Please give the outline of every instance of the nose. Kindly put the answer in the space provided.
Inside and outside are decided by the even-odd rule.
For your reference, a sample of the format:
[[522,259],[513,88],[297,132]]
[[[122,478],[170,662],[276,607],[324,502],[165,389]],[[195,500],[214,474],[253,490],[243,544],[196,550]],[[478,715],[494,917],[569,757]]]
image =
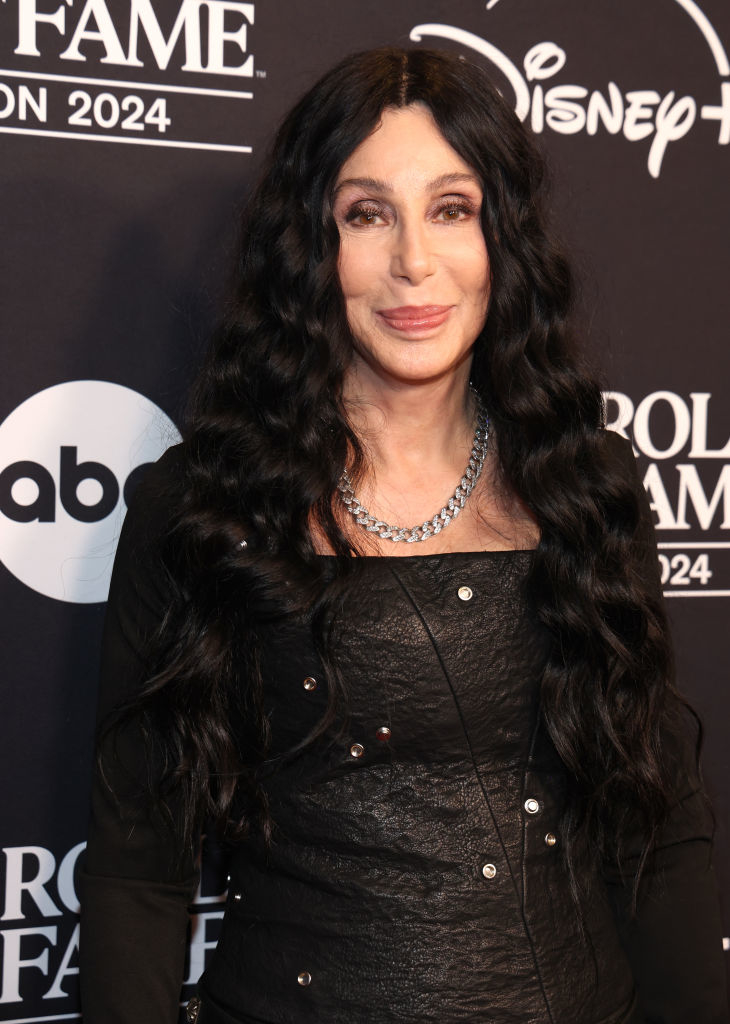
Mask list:
[[401,222],[394,236],[391,258],[391,271],[394,276],[405,280],[414,285],[419,284],[435,271],[435,256],[427,225],[423,223]]

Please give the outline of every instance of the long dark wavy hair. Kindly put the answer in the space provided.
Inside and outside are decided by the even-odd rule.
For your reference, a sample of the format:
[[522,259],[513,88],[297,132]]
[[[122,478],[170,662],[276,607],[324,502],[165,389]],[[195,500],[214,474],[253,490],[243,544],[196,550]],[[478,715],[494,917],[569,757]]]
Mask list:
[[[234,293],[199,377],[184,448],[179,512],[165,542],[164,559],[178,592],[159,634],[157,670],[139,704],[162,755],[166,792],[182,793],[184,834],[191,843],[202,816],[214,816],[235,835],[244,832],[255,812],[236,817],[237,793],[249,793],[268,827],[255,767],[267,754],[269,731],[259,663],[261,629],[298,611],[311,615],[317,646],[328,665],[333,608],[352,571],[353,540],[342,530],[334,497],[343,467],[362,464],[363,452],[346,414],[342,388],[353,345],[337,274],[339,236],[332,212],[334,183],[345,160],[377,126],[384,108],[426,104],[446,141],[477,172],[483,188],[482,226],[489,253],[493,287],[487,321],[476,343],[471,379],[493,422],[502,480],[533,514],[541,535],[526,585],[529,603],[553,640],[541,684],[541,715],[570,778],[563,845],[573,868],[581,847],[593,857],[616,856],[629,830],[638,830],[647,852],[668,811],[672,794],[660,726],[671,709],[682,703],[671,684],[672,666],[665,619],[654,585],[651,554],[635,488],[605,452],[601,391],[576,354],[571,326],[572,284],[568,265],[546,224],[543,162],[525,129],[479,67],[445,52],[386,48],[349,57],[322,78],[287,116],[244,214]],[[336,554],[336,577],[327,583],[313,541],[316,530]],[[322,733],[336,721],[344,701],[333,669]],[[242,714],[255,724],[254,738],[242,745],[237,726]]]

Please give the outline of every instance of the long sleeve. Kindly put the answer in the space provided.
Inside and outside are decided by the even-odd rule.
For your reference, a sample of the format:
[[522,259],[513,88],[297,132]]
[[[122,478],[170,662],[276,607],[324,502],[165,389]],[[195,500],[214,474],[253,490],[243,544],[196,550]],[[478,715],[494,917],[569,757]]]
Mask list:
[[[647,866],[642,878],[636,914],[632,912],[632,888],[640,850],[629,851],[621,875],[615,867],[607,870],[606,878],[622,944],[630,961],[647,1024],[728,1024],[727,982],[717,887],[712,861],[714,823],[695,763],[696,726],[688,713],[681,722],[669,728],[667,739],[676,769],[677,791],[670,817],[658,841],[655,856]],[[653,523],[647,498],[639,478],[630,445],[612,434],[608,441],[632,481],[642,508],[640,533],[644,552],[644,571],[656,591],[661,591]]]
[[109,713],[134,694],[149,673],[146,657],[150,638],[170,602],[159,560],[159,542],[171,507],[158,497],[177,460],[173,450],[152,468],[133,498],[121,533],[112,579],[103,639],[99,706],[100,738],[103,772],[95,768],[88,845],[83,869],[80,959],[82,1007],[86,1024],[177,1024],[189,917],[187,908],[192,899],[197,881],[192,854],[180,857],[180,844],[170,823],[145,800],[146,781],[153,761],[135,725],[105,734],[103,725]]

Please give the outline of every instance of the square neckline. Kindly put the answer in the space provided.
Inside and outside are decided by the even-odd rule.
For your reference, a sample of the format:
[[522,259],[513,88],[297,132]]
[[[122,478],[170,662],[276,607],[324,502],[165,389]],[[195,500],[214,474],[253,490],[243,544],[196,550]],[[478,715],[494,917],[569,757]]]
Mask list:
[[[510,549],[484,549],[471,551],[427,552],[420,554],[397,555],[393,554],[371,555],[357,555],[351,557],[360,561],[411,561],[429,559],[457,558],[493,556],[499,556],[534,555],[536,548],[514,548]],[[315,557],[326,559],[336,559],[338,555],[321,553]]]

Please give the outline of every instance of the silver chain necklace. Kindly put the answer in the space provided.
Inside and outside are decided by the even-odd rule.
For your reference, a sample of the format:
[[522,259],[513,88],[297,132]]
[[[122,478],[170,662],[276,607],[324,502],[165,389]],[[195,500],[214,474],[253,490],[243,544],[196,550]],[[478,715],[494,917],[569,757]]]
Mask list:
[[489,432],[489,417],[479,403],[477,421],[471,452],[467,466],[453,496],[433,518],[408,529],[391,525],[371,515],[355,495],[348,473],[344,469],[338,485],[341,500],[356,522],[368,532],[376,534],[381,539],[389,539],[396,543],[402,541],[409,543],[424,541],[429,537],[439,533],[455,519],[463,508],[481,473],[487,453]]

